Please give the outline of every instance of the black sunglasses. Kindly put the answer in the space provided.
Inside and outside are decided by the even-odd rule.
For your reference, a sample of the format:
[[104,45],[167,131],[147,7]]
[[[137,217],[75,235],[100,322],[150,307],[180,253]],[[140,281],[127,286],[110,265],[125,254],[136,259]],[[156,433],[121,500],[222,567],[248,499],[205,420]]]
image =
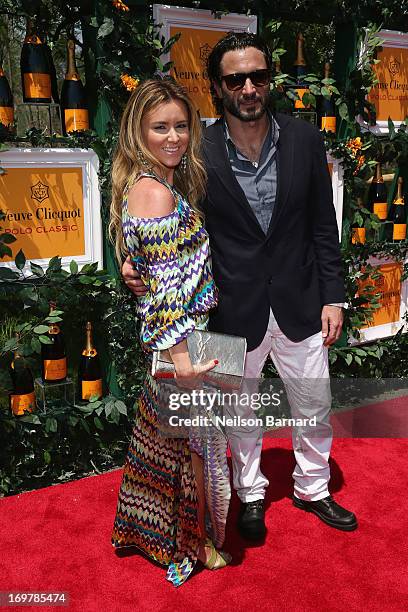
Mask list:
[[234,73],[227,75],[222,76],[220,80],[224,80],[226,85],[228,89],[232,91],[236,91],[243,88],[247,79],[249,78],[255,87],[261,87],[266,85],[270,82],[271,73],[269,69],[260,69],[247,73]]

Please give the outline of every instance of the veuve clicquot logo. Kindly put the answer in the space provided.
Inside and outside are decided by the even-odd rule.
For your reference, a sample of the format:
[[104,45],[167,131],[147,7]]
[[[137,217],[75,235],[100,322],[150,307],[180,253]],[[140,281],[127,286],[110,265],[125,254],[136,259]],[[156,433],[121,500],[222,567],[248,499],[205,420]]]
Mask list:
[[101,398],[103,393],[102,386],[102,377],[100,363],[98,354],[93,344],[92,331],[92,324],[87,321],[86,328],[86,343],[80,359],[78,374],[78,388],[79,396],[82,401],[87,401],[93,398]]
[[14,111],[13,96],[7,79],[3,70],[0,65],[0,123],[7,127],[14,123]]
[[51,103],[51,69],[49,55],[45,45],[40,38],[34,31],[31,20],[27,20],[27,30],[25,39],[22,48],[20,64],[22,80],[23,100],[26,103]]
[[63,121],[65,134],[75,131],[80,131],[89,129],[89,119],[86,99],[85,90],[76,67],[75,54],[75,44],[73,40],[69,40],[67,44],[68,62],[66,75],[62,86],[61,97],[61,105],[63,112]]
[[[66,379],[67,373],[67,363],[64,339],[60,327],[56,321],[49,325],[47,336],[49,340],[48,344],[41,343],[42,377],[44,382],[60,382]],[[55,302],[50,302],[50,317],[57,306]]]

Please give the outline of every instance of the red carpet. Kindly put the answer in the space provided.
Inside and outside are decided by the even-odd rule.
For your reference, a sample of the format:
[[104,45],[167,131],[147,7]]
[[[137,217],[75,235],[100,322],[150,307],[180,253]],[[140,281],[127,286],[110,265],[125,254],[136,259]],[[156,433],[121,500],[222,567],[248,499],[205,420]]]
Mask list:
[[[234,529],[238,505],[235,496],[231,510],[226,548],[234,555],[234,566],[216,572],[200,571],[178,590],[165,581],[165,571],[136,553],[127,551],[126,556],[118,557],[109,544],[121,470],[0,500],[1,529],[0,591],[67,591],[70,595],[69,610],[87,612],[164,611],[190,612],[248,611],[266,609],[279,612],[352,611],[386,612],[407,610],[408,582],[407,521],[408,505],[406,490],[407,441],[396,439],[336,439],[333,444],[331,489],[337,500],[355,511],[361,524],[356,532],[346,533],[331,529],[314,516],[295,509],[291,504],[293,458],[289,440],[265,439],[263,469],[270,481],[267,502],[268,538],[263,546],[246,548]],[[31,607],[9,609],[39,610]]]

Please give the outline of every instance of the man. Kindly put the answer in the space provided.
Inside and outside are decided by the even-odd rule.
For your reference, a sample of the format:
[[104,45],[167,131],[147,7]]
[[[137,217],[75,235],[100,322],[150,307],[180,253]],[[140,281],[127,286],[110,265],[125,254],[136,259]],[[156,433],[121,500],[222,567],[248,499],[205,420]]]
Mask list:
[[[328,525],[346,531],[357,528],[356,515],[336,504],[327,490],[330,473],[328,461],[332,439],[332,431],[329,421],[330,403],[328,347],[340,337],[345,299],[338,235],[324,145],[318,130],[306,122],[281,114],[274,115],[268,110],[271,72],[271,58],[269,50],[257,36],[246,33],[230,33],[216,44],[208,59],[208,70],[214,102],[222,118],[205,130],[203,151],[208,177],[207,197],[203,205],[211,247],[214,277],[219,290],[219,305],[210,321],[210,330],[247,337],[248,349],[244,375],[246,379],[259,379],[268,353],[285,385],[293,417],[316,417],[317,427],[294,428],[293,441],[296,460],[293,503],[295,507],[315,514]],[[236,428],[227,432],[231,449],[234,484],[241,502],[238,526],[242,535],[253,541],[265,536],[263,499],[268,482],[260,469],[262,431],[258,428],[249,433]],[[121,271],[129,287],[138,294],[140,281],[135,280],[129,263],[125,263]]]

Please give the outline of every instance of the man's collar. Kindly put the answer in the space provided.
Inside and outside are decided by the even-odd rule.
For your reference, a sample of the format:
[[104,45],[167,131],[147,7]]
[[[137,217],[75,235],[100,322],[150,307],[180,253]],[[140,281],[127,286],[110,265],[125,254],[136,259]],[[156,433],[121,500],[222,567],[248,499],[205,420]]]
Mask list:
[[[266,110],[269,121],[269,127],[268,134],[271,130],[272,133],[273,143],[275,146],[279,137],[279,126],[269,109]],[[222,125],[224,132],[225,140],[231,142],[235,146],[230,134],[225,116],[222,116]]]

